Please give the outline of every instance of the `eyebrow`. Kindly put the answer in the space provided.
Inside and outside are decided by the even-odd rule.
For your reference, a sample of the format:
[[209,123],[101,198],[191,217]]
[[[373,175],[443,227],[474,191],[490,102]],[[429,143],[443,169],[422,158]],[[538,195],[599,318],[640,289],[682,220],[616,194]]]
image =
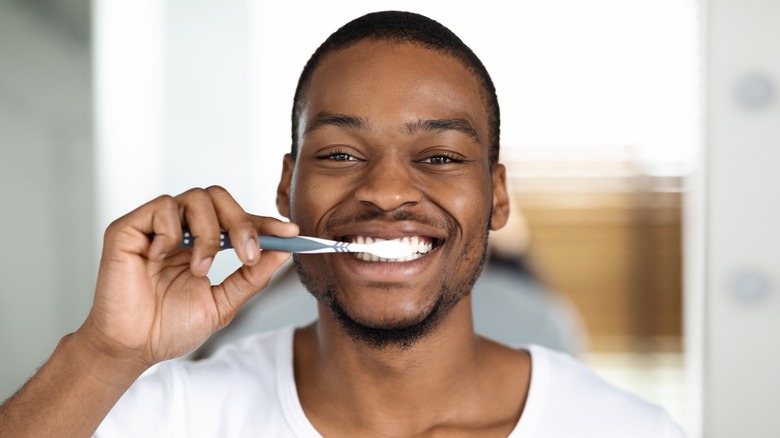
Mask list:
[[429,120],[419,120],[415,122],[406,123],[406,126],[408,133],[422,132],[439,133],[450,131],[455,131],[460,132],[474,139],[476,142],[481,144],[480,138],[475,128],[466,119],[431,119]]
[[[450,131],[455,131],[460,132],[474,139],[477,143],[481,144],[479,135],[475,128],[466,119],[421,119],[416,121],[407,123],[405,127],[408,134],[413,134],[419,132],[440,133]],[[356,116],[344,114],[322,112],[317,114],[314,118],[308,125],[304,133],[304,137],[316,130],[328,126],[332,126],[354,130],[367,131],[370,129],[370,124],[366,119]]]
[[342,114],[322,112],[317,114],[314,118],[308,125],[304,133],[304,137],[313,131],[328,126],[332,126],[356,130],[364,131],[368,130],[370,125],[368,121],[360,117]]

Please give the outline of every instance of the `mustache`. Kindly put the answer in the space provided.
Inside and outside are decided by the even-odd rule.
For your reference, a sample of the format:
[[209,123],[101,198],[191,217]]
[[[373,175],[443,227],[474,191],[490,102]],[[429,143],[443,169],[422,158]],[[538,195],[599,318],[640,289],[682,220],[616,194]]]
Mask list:
[[407,210],[397,210],[388,212],[378,209],[365,210],[349,215],[331,216],[325,223],[325,230],[328,231],[335,227],[372,221],[391,222],[400,222],[405,221],[414,222],[429,226],[447,230],[449,232],[454,231],[454,225],[452,221],[444,218],[423,214],[417,213]]

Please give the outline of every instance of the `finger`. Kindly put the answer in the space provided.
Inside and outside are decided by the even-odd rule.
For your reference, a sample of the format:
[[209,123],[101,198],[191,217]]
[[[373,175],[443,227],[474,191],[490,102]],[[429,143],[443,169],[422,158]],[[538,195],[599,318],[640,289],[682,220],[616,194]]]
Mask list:
[[212,290],[219,314],[220,329],[228,324],[232,319],[240,307],[261,290],[266,287],[271,277],[290,257],[290,253],[274,251],[266,251],[258,262],[253,265],[244,265],[231,274],[219,285],[213,286]]
[[282,221],[275,218],[256,216],[254,216],[254,220],[258,229],[261,234],[282,237],[294,237],[298,235],[300,231],[298,225],[294,223]]
[[221,228],[210,196],[205,190],[197,188],[186,191],[176,197],[180,207],[180,214],[190,231],[194,240],[190,270],[195,276],[206,276],[217,252],[220,248],[220,236]]
[[241,262],[247,265],[253,265],[259,260],[260,254],[257,242],[257,229],[253,220],[253,216],[246,213],[233,197],[224,188],[217,186],[213,186],[206,189],[213,203],[218,220],[222,228],[227,231],[235,251]]
[[175,199],[169,196],[158,198],[157,202],[158,206],[153,212],[152,225],[152,231],[154,238],[148,252],[148,258],[153,261],[162,261],[168,254],[177,249],[182,238],[182,226],[178,211],[178,204]]
[[[142,255],[156,261],[163,258],[177,247],[181,238],[181,228],[178,204],[172,196],[163,195],[141,206],[115,221],[107,228],[104,238],[104,250],[113,251],[120,247],[122,251]],[[154,234],[155,238],[151,243],[149,239],[149,234]]]

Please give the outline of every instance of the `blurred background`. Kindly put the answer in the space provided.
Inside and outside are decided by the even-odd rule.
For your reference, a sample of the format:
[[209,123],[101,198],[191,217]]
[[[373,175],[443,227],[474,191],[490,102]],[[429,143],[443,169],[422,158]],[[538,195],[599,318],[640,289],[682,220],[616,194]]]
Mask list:
[[[90,307],[103,230],[114,219],[161,193],[176,194],[194,186],[223,185],[251,213],[278,216],[273,202],[283,154],[289,149],[289,113],[297,76],[313,50],[339,25],[372,10],[399,9],[423,13],[446,24],[478,54],[494,78],[502,110],[502,161],[508,166],[514,218],[510,226],[491,237],[491,259],[474,292],[476,325],[479,332],[511,344],[537,343],[574,354],[614,383],[665,407],[692,437],[780,437],[780,425],[772,417],[780,401],[780,301],[777,290],[780,280],[778,187],[780,183],[780,111],[776,97],[780,70],[780,2],[759,0],[563,0],[463,3],[440,1],[346,1],[290,3],[255,0],[0,0],[0,186],[4,192],[0,218],[0,240],[6,244],[0,263],[0,400],[10,396],[46,359],[62,335],[78,328]],[[253,299],[235,321],[192,356],[206,356],[215,346],[246,333],[314,319],[314,304],[291,273],[283,269],[268,292]],[[228,252],[217,258],[212,281],[217,282],[238,265]]]

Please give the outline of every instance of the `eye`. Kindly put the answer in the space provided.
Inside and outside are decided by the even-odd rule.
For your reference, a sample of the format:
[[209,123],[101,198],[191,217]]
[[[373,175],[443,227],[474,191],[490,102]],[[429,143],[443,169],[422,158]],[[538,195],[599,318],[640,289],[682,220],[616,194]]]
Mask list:
[[461,162],[462,161],[453,156],[448,154],[436,154],[438,155],[431,156],[426,158],[421,161],[423,163],[437,165],[443,165]]
[[342,153],[336,153],[328,155],[328,158],[335,161],[350,161],[355,159],[355,158],[348,154]]
[[352,161],[356,161],[357,158],[347,153],[338,151],[327,153],[316,157],[321,160],[339,161],[341,162]]

